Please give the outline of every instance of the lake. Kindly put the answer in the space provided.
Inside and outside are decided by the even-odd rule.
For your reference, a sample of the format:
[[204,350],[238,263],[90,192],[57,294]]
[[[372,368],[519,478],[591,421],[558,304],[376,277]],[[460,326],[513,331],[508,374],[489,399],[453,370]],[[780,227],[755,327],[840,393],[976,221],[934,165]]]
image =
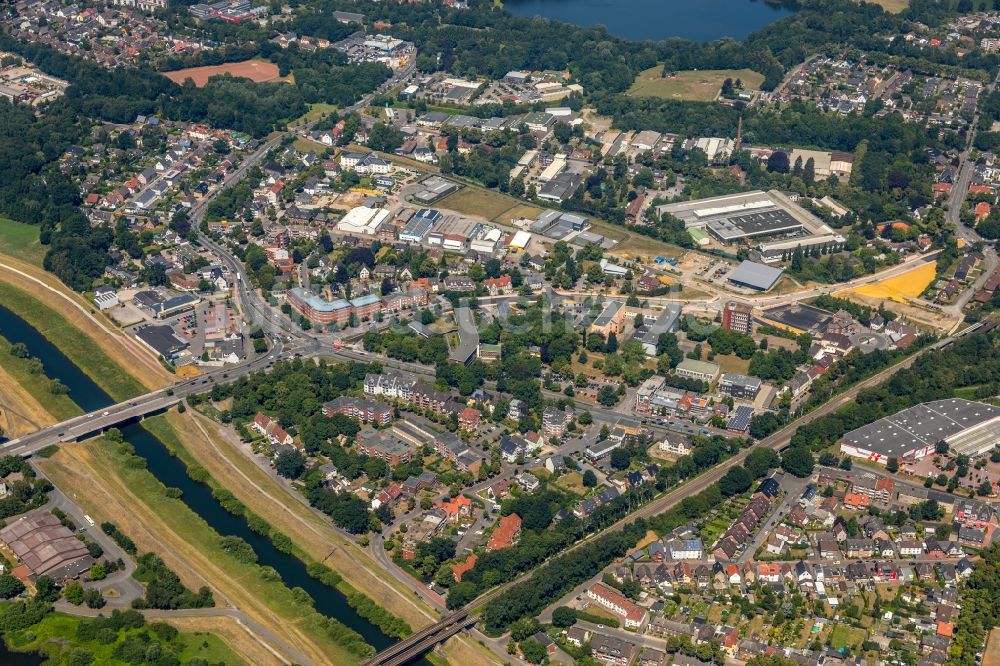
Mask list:
[[505,0],[504,7],[513,14],[521,16],[541,16],[585,27],[605,25],[610,33],[623,38],[638,40],[679,37],[697,41],[709,41],[726,37],[742,40],[751,33],[791,13],[783,6],[766,3],[761,0]]

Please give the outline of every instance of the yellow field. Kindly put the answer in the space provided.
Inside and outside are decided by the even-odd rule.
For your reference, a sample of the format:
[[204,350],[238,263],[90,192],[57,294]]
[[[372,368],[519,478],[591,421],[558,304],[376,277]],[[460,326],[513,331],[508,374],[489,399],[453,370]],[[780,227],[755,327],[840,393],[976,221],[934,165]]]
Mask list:
[[725,78],[741,79],[746,89],[757,90],[763,82],[765,76],[749,69],[729,70],[710,70],[682,71],[666,77],[661,76],[663,68],[660,64],[638,74],[628,92],[632,96],[653,97],[691,101],[712,101],[717,98]]
[[837,294],[847,294],[854,293],[866,297],[888,299],[903,303],[919,296],[935,279],[936,271],[936,262],[929,262],[922,265],[910,271],[870,285],[866,285],[850,290],[845,290]]

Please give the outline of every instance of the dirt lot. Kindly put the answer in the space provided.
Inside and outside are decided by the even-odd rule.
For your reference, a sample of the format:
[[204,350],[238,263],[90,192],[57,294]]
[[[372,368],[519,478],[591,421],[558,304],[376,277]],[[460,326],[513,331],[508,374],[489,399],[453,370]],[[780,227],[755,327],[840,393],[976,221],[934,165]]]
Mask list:
[[191,78],[197,87],[203,87],[211,76],[230,74],[234,77],[247,78],[255,82],[265,82],[276,78],[280,75],[278,65],[262,60],[249,60],[241,62],[213,66],[193,67],[164,73],[165,76],[175,83],[182,84],[187,78]]

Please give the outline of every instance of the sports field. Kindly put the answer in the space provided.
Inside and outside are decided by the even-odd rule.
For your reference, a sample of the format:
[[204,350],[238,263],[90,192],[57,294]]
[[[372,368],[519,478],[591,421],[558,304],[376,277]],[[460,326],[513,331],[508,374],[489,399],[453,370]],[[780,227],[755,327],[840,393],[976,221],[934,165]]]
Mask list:
[[628,92],[629,95],[689,101],[701,101],[706,102],[715,100],[726,78],[740,79],[747,89],[758,89],[763,82],[765,76],[749,69],[730,70],[698,70],[677,72],[667,77],[662,76],[663,67],[658,65],[639,73]]
[[230,74],[235,77],[247,78],[258,83],[276,79],[279,75],[279,69],[277,65],[263,60],[253,60],[213,66],[194,67],[163,73],[167,78],[180,85],[188,78],[191,78],[197,87],[203,87],[211,76]]

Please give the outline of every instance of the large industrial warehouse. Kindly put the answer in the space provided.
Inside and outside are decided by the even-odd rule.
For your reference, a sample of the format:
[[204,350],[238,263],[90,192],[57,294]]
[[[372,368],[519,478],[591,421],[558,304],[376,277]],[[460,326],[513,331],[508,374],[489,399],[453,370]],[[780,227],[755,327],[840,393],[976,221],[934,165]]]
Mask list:
[[73,578],[90,569],[94,562],[85,544],[81,541],[52,514],[47,512],[41,512],[23,516],[0,530],[0,538],[28,569],[28,575],[32,580],[42,575],[47,575],[59,581],[69,578]]
[[[686,229],[704,230],[722,244],[752,244],[768,238],[781,239],[783,244],[791,243],[789,252],[800,246],[804,249],[817,245],[829,248],[840,248],[845,239],[835,233],[819,218],[793,201],[783,193],[773,190],[768,192],[757,191],[668,204],[657,207],[657,214],[669,213],[683,222]],[[783,252],[766,252],[763,261],[780,261]]]
[[845,454],[885,464],[890,458],[905,459],[919,459],[934,453],[936,444],[943,439],[956,453],[974,456],[992,450],[1000,441],[1000,408],[983,403],[954,398],[950,398],[918,405],[884,418],[845,434],[840,447]]

